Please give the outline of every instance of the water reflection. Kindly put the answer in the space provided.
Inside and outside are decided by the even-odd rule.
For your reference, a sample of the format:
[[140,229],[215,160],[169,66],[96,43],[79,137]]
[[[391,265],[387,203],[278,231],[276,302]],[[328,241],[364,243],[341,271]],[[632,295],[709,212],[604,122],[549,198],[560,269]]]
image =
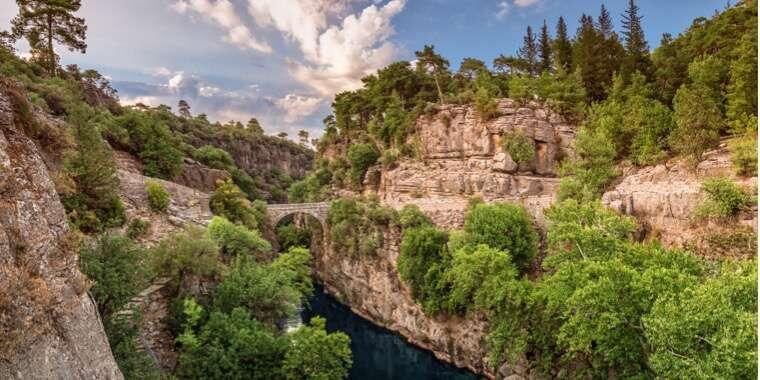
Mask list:
[[321,287],[317,287],[302,315],[305,321],[316,315],[327,318],[327,331],[343,331],[350,336],[354,363],[349,375],[349,379],[356,380],[444,380],[475,380],[480,378],[475,375],[437,360],[432,353],[420,349],[408,343],[401,337],[385,329],[379,327],[351,312],[351,310],[323,292]]

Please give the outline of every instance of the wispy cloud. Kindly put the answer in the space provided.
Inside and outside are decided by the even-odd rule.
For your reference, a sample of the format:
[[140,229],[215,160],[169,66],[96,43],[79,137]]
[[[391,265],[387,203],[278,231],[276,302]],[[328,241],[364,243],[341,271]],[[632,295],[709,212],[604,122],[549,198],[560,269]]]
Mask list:
[[516,6],[521,7],[528,7],[533,5],[539,2],[539,0],[515,0],[514,3]]
[[510,12],[511,8],[511,5],[506,1],[502,1],[497,4],[497,12],[495,16],[498,20],[503,20],[507,17]]
[[228,43],[235,45],[243,49],[251,49],[265,53],[272,53],[272,47],[265,41],[260,40],[254,37],[250,29],[246,26],[238,15],[232,3],[228,0],[178,0],[170,7],[182,15],[191,12],[197,14],[206,21],[211,22],[224,29],[225,33],[223,40]]

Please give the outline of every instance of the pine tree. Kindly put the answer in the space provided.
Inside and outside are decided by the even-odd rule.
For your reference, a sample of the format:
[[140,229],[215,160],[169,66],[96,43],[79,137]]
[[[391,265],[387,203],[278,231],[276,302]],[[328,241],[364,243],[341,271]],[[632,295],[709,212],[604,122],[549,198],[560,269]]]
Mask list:
[[247,130],[248,130],[255,134],[262,135],[264,132],[259,122],[256,118],[251,118],[246,125]]
[[187,101],[183,100],[179,100],[178,105],[179,115],[182,117],[187,118],[191,118],[192,116],[190,112],[190,107]]
[[54,50],[53,41],[58,42],[72,51],[78,51],[85,53],[87,46],[85,42],[87,27],[83,18],[76,17],[72,14],[81,8],[81,0],[16,0],[19,8],[19,14],[11,21],[14,38],[26,37],[34,54],[43,64],[51,75],[55,74],[58,62],[58,57]]
[[613,26],[611,17],[603,3],[600,10],[600,14],[598,18],[597,25],[598,29],[602,34],[605,38],[609,38],[614,32],[614,28]]
[[560,16],[557,23],[556,31],[556,35],[553,48],[557,69],[562,69],[566,72],[571,72],[573,64],[572,59],[572,45],[568,37],[567,28],[564,18]]
[[416,51],[415,54],[418,60],[417,66],[418,70],[431,73],[435,82],[440,102],[443,103],[443,94],[440,83],[441,77],[448,73],[449,62],[440,55],[435,52],[433,45],[425,45],[422,51]]
[[652,66],[648,44],[645,37],[641,22],[642,18],[639,14],[639,9],[633,0],[629,0],[628,7],[622,16],[623,32],[625,39],[625,44],[626,56],[623,64],[622,71],[624,78],[628,79],[634,72],[638,71],[645,75],[647,78],[651,78]]
[[523,40],[523,46],[519,49],[518,53],[518,57],[524,61],[526,66],[528,70],[529,75],[534,76],[536,75],[538,65],[537,64],[537,46],[536,42],[535,37],[530,26],[527,26],[526,34]]
[[580,72],[583,84],[589,100],[596,101],[604,99],[605,95],[605,84],[601,69],[602,63],[599,58],[601,47],[604,39],[594,26],[594,22],[592,17],[585,14],[581,16],[580,25],[576,34],[575,41],[573,48],[573,61],[575,66]]
[[545,19],[541,29],[539,40],[539,48],[540,68],[540,72],[549,72],[553,69],[552,58],[552,43],[551,39],[549,35],[548,29]]

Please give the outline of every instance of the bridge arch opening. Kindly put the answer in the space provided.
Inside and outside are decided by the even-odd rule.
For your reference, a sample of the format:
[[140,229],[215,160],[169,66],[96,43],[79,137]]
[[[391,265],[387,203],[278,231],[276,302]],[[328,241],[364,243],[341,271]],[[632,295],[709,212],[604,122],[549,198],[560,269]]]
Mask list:
[[326,232],[325,223],[312,214],[298,211],[280,216],[276,221],[272,219],[272,224],[277,240],[281,252],[285,251],[294,246],[302,246],[311,250],[320,250]]

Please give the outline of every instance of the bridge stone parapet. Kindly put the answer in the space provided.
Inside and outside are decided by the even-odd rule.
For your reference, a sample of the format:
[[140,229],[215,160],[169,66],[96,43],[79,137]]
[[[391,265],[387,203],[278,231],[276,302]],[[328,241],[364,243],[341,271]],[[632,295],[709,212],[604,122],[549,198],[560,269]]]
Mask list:
[[285,217],[289,215],[300,213],[310,215],[319,220],[323,227],[326,227],[328,213],[330,206],[330,202],[317,202],[313,203],[276,204],[268,204],[267,209],[272,225],[275,225]]

